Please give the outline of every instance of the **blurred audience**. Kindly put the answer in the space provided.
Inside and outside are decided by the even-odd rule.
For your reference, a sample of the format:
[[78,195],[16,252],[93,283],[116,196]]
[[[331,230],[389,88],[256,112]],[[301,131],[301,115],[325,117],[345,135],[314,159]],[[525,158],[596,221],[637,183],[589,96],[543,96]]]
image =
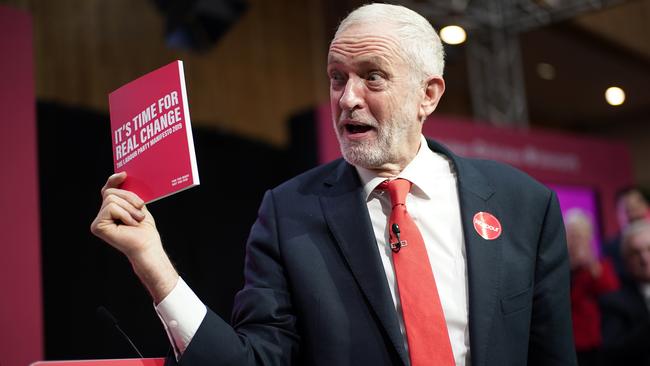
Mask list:
[[[623,231],[631,224],[640,220],[650,220],[650,204],[648,198],[638,186],[630,186],[618,192],[616,198],[617,216],[620,230]],[[610,239],[603,247],[603,254],[611,259],[619,276],[625,275],[625,266],[621,257],[621,252],[620,247],[623,234],[619,233],[615,237]]]
[[609,260],[600,260],[593,245],[593,226],[589,217],[583,210],[576,208],[566,211],[565,220],[568,247],[571,267],[571,293],[572,319],[579,366],[592,365],[598,365],[602,343],[600,324],[601,315],[598,303],[599,296],[617,289],[619,285],[617,277],[613,266]]
[[623,234],[621,248],[621,255],[627,271],[627,276],[622,279],[621,290],[601,297],[602,325],[604,365],[632,365],[646,366],[650,365],[650,222],[646,220],[638,220],[626,228]]

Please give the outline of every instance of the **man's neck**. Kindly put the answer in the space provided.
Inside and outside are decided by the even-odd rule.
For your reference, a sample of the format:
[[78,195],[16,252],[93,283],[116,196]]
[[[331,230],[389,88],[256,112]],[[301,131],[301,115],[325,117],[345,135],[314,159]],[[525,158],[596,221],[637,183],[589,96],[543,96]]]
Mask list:
[[411,163],[418,153],[421,147],[421,143],[422,142],[418,141],[417,148],[412,150],[401,159],[395,162],[389,162],[385,163],[378,167],[366,168],[371,171],[378,176],[384,178],[389,178],[396,177],[403,171],[405,167]]

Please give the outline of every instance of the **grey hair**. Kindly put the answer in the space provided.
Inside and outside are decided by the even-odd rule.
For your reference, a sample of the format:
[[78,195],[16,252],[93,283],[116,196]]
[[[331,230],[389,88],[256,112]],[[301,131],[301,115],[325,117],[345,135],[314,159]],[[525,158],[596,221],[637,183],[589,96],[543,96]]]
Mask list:
[[395,33],[399,41],[400,46],[406,55],[411,67],[416,71],[420,72],[423,79],[432,76],[443,76],[444,66],[444,50],[440,38],[428,20],[414,11],[402,6],[377,3],[362,6],[351,12],[340,24],[335,35],[335,39],[351,25],[373,23],[390,24],[395,27]]
[[564,216],[565,226],[567,227],[575,225],[582,225],[590,230],[594,228],[591,220],[587,212],[582,209],[574,207],[566,211]]

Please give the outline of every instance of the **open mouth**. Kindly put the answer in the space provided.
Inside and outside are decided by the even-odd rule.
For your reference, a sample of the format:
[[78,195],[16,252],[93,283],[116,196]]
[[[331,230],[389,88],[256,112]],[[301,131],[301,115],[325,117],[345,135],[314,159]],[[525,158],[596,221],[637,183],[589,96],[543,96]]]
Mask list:
[[350,134],[361,134],[369,131],[373,128],[371,126],[365,125],[349,124],[345,124],[344,129]]

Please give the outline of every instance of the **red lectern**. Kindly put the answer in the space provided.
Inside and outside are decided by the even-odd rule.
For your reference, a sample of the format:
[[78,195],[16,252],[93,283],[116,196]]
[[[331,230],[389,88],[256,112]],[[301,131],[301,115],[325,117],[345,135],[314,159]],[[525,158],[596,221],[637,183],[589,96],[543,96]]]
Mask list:
[[163,366],[165,362],[165,358],[137,358],[135,359],[113,359],[91,360],[82,360],[60,361],[40,361],[32,364],[29,366]]

